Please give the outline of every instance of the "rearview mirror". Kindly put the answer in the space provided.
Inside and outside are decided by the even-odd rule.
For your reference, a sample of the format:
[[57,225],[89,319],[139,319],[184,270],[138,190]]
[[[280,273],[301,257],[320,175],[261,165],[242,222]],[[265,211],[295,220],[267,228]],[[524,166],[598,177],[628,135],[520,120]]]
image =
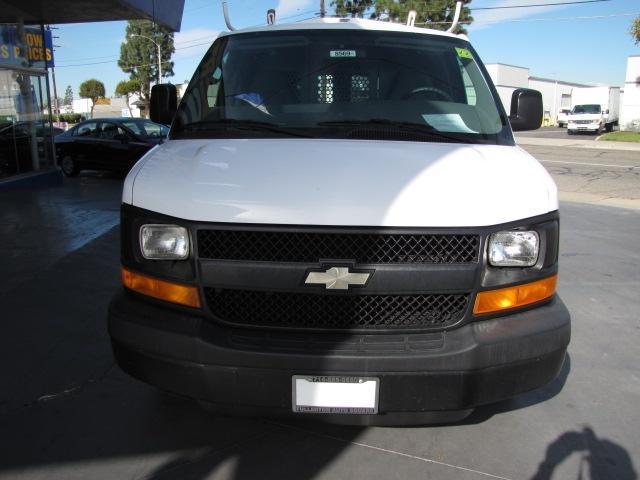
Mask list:
[[150,118],[152,121],[166,125],[170,125],[177,110],[177,92],[176,87],[172,84],[158,84],[153,86],[151,90],[150,107]]
[[543,107],[542,96],[540,92],[532,89],[521,88],[515,90],[512,95],[511,104],[511,109],[509,119],[513,131],[519,131],[534,130],[540,128],[543,118]]

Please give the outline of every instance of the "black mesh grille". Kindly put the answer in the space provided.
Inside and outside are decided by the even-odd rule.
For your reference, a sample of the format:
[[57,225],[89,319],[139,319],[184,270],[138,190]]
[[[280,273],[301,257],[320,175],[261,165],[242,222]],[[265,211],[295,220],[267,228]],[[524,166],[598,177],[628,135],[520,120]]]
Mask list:
[[209,308],[218,319],[225,322],[244,326],[298,328],[337,329],[427,329],[451,326],[462,318],[467,306],[468,294],[379,295],[329,295],[294,293],[280,293],[206,288],[205,293]]
[[471,263],[477,261],[479,246],[479,237],[475,235],[443,234],[433,235],[411,234],[382,234],[295,232],[246,231],[215,230],[199,230],[198,235],[199,256],[205,258],[255,261],[316,263],[321,259],[344,259],[353,260],[361,264],[415,264],[419,263],[438,264]]
[[451,136],[445,136],[434,134],[430,134],[428,131],[424,132],[409,130],[403,130],[396,128],[373,127],[373,128],[360,127],[352,129],[346,134],[346,138],[362,140],[378,140],[401,141],[419,141],[435,143],[462,143],[465,141]]

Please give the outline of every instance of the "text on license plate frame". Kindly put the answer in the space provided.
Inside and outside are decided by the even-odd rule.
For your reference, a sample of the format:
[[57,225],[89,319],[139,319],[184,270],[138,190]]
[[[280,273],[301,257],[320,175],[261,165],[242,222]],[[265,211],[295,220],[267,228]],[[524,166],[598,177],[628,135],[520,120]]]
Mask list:
[[343,376],[303,375],[292,375],[292,411],[298,413],[361,414],[378,414],[380,378],[376,377]]

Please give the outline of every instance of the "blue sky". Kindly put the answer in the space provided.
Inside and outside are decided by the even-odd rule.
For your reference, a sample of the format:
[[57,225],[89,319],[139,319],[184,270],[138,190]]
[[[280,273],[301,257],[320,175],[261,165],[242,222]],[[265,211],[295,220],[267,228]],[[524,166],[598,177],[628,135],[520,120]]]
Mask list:
[[[614,16],[598,19],[562,19],[567,17],[586,16],[604,16],[627,13],[640,14],[640,0],[612,0],[607,2],[576,5],[476,11],[472,13],[476,21],[469,29],[469,38],[485,63],[497,62],[529,67],[531,75],[584,83],[622,85],[624,80],[627,56],[640,54],[640,46],[635,45],[628,32],[633,16]],[[55,52],[58,95],[62,97],[67,85],[71,85],[77,99],[78,85],[88,78],[97,78],[105,83],[107,95],[111,95],[117,82],[128,78],[117,66],[120,45],[124,37],[125,22],[106,22],[102,23],[59,25],[54,43],[59,46]],[[190,78],[204,52],[219,32],[225,29],[219,0],[186,0],[181,32],[175,35],[176,48],[173,84]],[[229,0],[232,21],[237,28],[265,23],[267,9],[276,7],[279,19],[294,21],[312,17],[317,10],[318,0]],[[472,0],[470,8],[559,2],[564,0]],[[534,21],[541,18],[556,19],[545,21]]]

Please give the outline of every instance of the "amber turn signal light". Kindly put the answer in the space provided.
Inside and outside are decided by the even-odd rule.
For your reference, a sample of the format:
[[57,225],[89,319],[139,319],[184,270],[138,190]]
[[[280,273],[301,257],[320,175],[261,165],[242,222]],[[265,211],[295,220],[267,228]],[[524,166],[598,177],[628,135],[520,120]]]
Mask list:
[[517,286],[493,290],[479,292],[476,297],[473,314],[485,314],[525,306],[551,297],[556,292],[557,275],[533,282]]
[[138,293],[162,300],[178,304],[196,308],[200,308],[201,304],[197,288],[191,286],[169,282],[137,273],[121,266],[121,272],[122,282],[124,286]]

